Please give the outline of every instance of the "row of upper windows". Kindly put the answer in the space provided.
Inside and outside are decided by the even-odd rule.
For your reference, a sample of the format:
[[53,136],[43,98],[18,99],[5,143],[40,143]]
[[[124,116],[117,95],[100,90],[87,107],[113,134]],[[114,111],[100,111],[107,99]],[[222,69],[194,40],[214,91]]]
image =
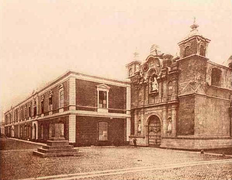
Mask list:
[[[28,104],[22,105],[22,106],[18,108],[13,111],[14,115],[14,120],[12,114],[13,113],[9,113],[5,115],[5,122],[6,124],[10,124],[13,122],[17,122],[26,118],[27,117],[34,117],[38,114],[44,114],[45,105],[44,102],[44,95],[41,96],[40,107],[40,112],[37,111],[37,107],[39,103],[38,103],[36,99],[35,99],[31,102]],[[62,85],[59,91],[59,108],[63,108],[64,106],[64,89]],[[48,106],[48,110],[51,111],[53,110],[53,95],[52,91],[50,91],[50,95],[48,100],[49,104]]]

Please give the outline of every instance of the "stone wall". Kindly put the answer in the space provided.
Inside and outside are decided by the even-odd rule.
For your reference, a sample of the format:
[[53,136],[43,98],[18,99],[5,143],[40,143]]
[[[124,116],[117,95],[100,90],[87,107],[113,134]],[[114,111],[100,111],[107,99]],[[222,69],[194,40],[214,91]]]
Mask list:
[[[217,94],[216,95],[215,93],[215,97],[210,96],[198,95],[195,96],[195,134],[196,136],[215,137],[229,137],[230,135],[230,126],[231,128],[230,122],[230,118],[229,111],[230,103],[229,99],[223,99],[219,97],[216,96]],[[221,92],[221,97],[223,94],[223,92]]]
[[177,129],[177,135],[193,135],[194,133],[194,123],[195,117],[194,113],[195,105],[195,96],[193,95],[189,95],[187,96],[183,96],[179,97],[179,108],[178,112]]
[[232,147],[232,138],[226,138],[216,139],[196,138],[174,138],[165,138],[163,139],[162,140],[161,147],[164,148],[182,149],[191,150],[211,149],[222,148],[227,148]]

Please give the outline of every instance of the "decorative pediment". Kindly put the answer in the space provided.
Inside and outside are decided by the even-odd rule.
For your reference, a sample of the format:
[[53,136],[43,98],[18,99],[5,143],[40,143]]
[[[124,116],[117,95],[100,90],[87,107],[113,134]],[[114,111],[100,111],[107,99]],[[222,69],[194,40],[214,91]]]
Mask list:
[[111,88],[105,84],[99,84],[98,86],[97,84],[97,89],[105,90],[109,90]]

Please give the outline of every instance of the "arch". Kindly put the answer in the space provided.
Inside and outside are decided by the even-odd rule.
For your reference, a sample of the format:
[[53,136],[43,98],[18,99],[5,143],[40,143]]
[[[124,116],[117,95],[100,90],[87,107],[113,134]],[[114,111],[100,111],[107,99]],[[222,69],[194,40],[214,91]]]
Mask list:
[[184,50],[184,57],[186,57],[190,55],[191,54],[190,47],[191,46],[186,46]]
[[201,56],[205,56],[206,52],[206,50],[205,46],[201,45],[200,46],[200,54]]
[[160,118],[159,117],[155,115],[151,115],[147,120],[148,126],[148,132],[147,130],[148,136],[148,145],[151,146],[160,146],[161,142],[161,131],[162,127]]

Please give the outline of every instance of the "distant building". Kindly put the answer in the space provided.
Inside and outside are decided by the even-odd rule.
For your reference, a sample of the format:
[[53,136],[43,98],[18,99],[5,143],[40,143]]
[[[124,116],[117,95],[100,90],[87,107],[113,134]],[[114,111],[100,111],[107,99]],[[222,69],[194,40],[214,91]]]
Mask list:
[[71,143],[77,146],[94,145],[118,145],[127,143],[129,140],[130,128],[130,84],[126,82],[96,77],[74,72],[68,72],[43,88],[34,93],[29,97],[20,103],[14,106],[5,113],[5,134],[10,137],[12,137],[35,141],[45,142],[54,136],[54,123],[59,122],[63,123],[63,136]]
[[5,133],[4,122],[0,121],[0,134],[4,134]]
[[198,25],[194,23],[191,27],[191,31],[188,37],[179,42],[180,52],[180,57],[173,57],[172,55],[160,53],[156,45],[152,45],[150,54],[143,63],[136,58],[127,65],[128,71],[128,75],[131,81],[131,92],[132,96],[131,107],[131,121],[132,126],[130,139],[132,144],[135,139],[137,144],[143,146],[158,146],[166,148],[191,149],[200,149],[232,147],[232,57],[229,58],[228,63],[229,67],[223,66],[210,61],[206,56],[207,52],[207,48],[210,40],[199,34],[198,29]]

